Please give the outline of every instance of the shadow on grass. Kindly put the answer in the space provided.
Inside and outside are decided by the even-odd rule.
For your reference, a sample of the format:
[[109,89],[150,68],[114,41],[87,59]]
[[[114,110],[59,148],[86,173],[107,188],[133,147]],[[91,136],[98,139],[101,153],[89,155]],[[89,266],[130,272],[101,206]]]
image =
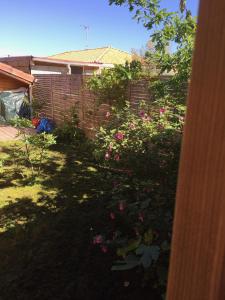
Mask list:
[[[151,291],[134,287],[125,288],[123,284],[128,278],[126,273],[112,273],[110,270],[113,258],[109,253],[104,254],[94,247],[92,243],[93,235],[100,233],[103,227],[107,227],[109,220],[105,210],[109,203],[107,192],[111,190],[112,175],[106,171],[98,170],[90,161],[90,153],[80,153],[76,150],[70,148],[64,149],[57,148],[56,151],[62,151],[65,156],[64,166],[58,171],[56,162],[52,162],[45,166],[43,172],[46,176],[42,183],[43,190],[40,194],[39,200],[35,203],[29,198],[17,199],[13,202],[0,209],[0,223],[7,230],[0,234],[0,299],[9,300],[40,300],[56,300],[73,299],[77,300],[138,299],[148,299]],[[52,199],[45,194],[53,188],[57,187],[57,195]],[[152,294],[152,299],[160,299]]]

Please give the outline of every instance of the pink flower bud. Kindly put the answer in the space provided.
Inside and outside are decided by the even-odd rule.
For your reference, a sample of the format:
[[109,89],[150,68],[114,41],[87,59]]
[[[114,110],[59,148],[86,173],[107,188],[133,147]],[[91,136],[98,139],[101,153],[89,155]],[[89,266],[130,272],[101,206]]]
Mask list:
[[133,123],[132,122],[129,126],[130,129],[133,130],[136,128],[135,124]]
[[113,144],[111,142],[109,145],[108,151],[111,152],[112,152],[113,148],[112,150]]
[[130,282],[128,281],[124,281],[124,284],[123,284],[126,289],[130,284]]
[[145,115],[145,111],[141,110],[139,113],[140,118],[141,117],[144,117]]
[[119,211],[123,212],[125,209],[125,205],[124,201],[120,201],[118,207]]
[[113,220],[115,219],[115,214],[112,212],[110,212],[110,219]]
[[115,154],[114,158],[117,162],[118,160],[119,162],[120,158],[119,154]]
[[140,234],[137,228],[134,228],[134,231],[136,235],[137,236],[141,235]]
[[143,224],[144,220],[144,215],[141,211],[141,213],[139,213],[138,218]]
[[111,114],[110,114],[109,110],[107,113],[106,111],[106,118],[109,118]]
[[103,253],[107,253],[108,251],[108,247],[104,245],[105,246],[101,246],[101,249]]
[[106,152],[105,156],[105,160],[109,160],[110,158],[110,153],[108,152]]
[[96,244],[101,244],[103,242],[103,238],[102,235],[97,235],[93,238],[93,242],[94,246]]
[[180,122],[184,122],[184,117],[182,116],[179,117]]
[[163,115],[165,112],[166,111],[165,108],[160,108],[159,113],[160,111],[160,115]]

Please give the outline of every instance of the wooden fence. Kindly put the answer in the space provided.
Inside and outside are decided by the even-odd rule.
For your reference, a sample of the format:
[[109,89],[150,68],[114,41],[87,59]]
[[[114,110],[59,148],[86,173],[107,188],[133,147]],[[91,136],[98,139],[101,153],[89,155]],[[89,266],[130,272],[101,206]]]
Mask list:
[[[43,104],[40,112],[41,114],[54,120],[57,125],[61,124],[68,115],[71,108],[75,108],[75,109],[80,121],[80,126],[86,133],[89,137],[93,137],[97,128],[106,121],[105,115],[109,108],[108,104],[97,105],[97,98],[87,87],[85,83],[87,77],[80,75],[35,75],[37,80],[33,88],[33,98],[38,102]],[[132,106],[137,106],[140,101],[150,101],[149,84],[148,80],[142,80],[138,81],[135,81],[130,84],[128,88],[128,100],[131,102]]]

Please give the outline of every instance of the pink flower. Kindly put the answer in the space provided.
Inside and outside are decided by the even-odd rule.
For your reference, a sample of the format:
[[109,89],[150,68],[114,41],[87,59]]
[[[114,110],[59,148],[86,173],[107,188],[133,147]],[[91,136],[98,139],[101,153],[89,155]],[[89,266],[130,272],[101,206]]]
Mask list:
[[125,205],[124,201],[120,201],[118,207],[119,211],[123,212],[125,209]]
[[180,116],[179,119],[180,122],[184,122],[184,117]]
[[105,156],[105,160],[109,160],[110,158],[110,153],[108,152],[106,152]]
[[106,115],[105,114],[106,118],[109,118],[111,115],[109,111],[105,113],[107,114]]
[[101,244],[103,242],[103,238],[102,235],[97,235],[93,238],[93,242],[94,246],[96,244]]
[[114,158],[117,162],[118,160],[119,162],[120,158],[119,154],[115,154]]
[[137,228],[134,228],[134,231],[136,235],[137,236],[141,235],[140,234]]
[[141,117],[144,117],[145,115],[145,111],[141,110],[139,113],[140,118]]
[[163,115],[165,113],[166,109],[164,108],[160,108],[159,113],[160,111],[160,115]]
[[111,142],[109,145],[108,151],[111,152],[112,152],[112,151],[113,147],[112,149],[113,145]]
[[144,215],[141,211],[141,213],[139,213],[138,218],[143,224],[144,220]]
[[142,120],[147,122],[150,121],[151,121],[150,115],[149,117],[147,114],[142,118]]
[[130,282],[128,281],[124,281],[124,284],[123,284],[126,289],[130,284]]
[[135,124],[133,123],[132,122],[129,126],[130,129],[133,130],[136,128]]
[[105,246],[101,246],[101,249],[103,253],[107,253],[108,251],[108,247],[104,245]]
[[123,140],[124,136],[125,135],[121,132],[117,132],[115,135],[115,138],[118,140]]
[[110,219],[113,220],[115,219],[115,214],[112,212],[110,212]]

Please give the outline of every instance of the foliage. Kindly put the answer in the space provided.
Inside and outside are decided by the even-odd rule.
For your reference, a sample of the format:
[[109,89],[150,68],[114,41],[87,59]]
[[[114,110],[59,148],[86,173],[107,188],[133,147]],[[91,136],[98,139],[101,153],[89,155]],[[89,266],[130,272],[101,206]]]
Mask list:
[[11,121],[12,125],[17,128],[18,132],[18,136],[22,142],[22,146],[15,146],[11,152],[13,161],[15,166],[15,170],[18,172],[21,161],[25,161],[29,165],[31,169],[31,173],[33,178],[40,175],[42,166],[44,162],[47,158],[46,150],[52,145],[56,144],[56,137],[52,134],[46,134],[45,132],[38,134],[30,134],[29,128],[34,128],[30,120],[22,118],[16,118]]
[[3,171],[4,164],[4,160],[2,159],[0,159],[0,173],[4,172]]
[[126,62],[125,66],[121,65],[116,65],[111,69],[104,69],[100,75],[96,75],[90,78],[88,82],[87,81],[88,86],[93,92],[97,94],[99,99],[99,103],[105,102],[111,105],[113,104],[119,107],[124,106],[125,101],[127,98],[127,89],[129,81],[133,79],[138,79],[141,73],[142,68],[140,61],[133,61],[130,63]]
[[[142,274],[142,285],[150,283],[165,293],[165,289],[168,265],[173,213],[181,139],[182,135],[185,111],[184,100],[186,96],[186,90],[191,71],[191,64],[196,26],[196,19],[192,17],[190,12],[186,7],[186,1],[181,0],[179,10],[172,12],[162,8],[160,0],[109,0],[109,3],[119,5],[128,4],[130,10],[135,12],[135,18],[143,23],[146,28],[151,31],[151,38],[154,48],[146,52],[145,57],[157,67],[159,77],[151,79],[151,89],[154,93],[154,102],[149,105],[142,103],[135,113],[128,104],[122,109],[113,109],[114,113],[109,124],[105,127],[101,127],[97,135],[95,157],[104,165],[117,172],[124,173],[118,179],[118,183],[113,186],[112,195],[112,203],[108,206],[109,214],[112,224],[111,228],[104,228],[93,237],[93,243],[99,247],[102,252],[113,251],[119,258],[112,267],[112,271],[133,270]],[[161,74],[174,75],[165,80],[159,79]],[[108,77],[107,86],[110,87],[112,80]],[[119,100],[115,92],[113,100]],[[169,47],[173,47],[173,51],[168,51]]]
[[[180,0],[180,10],[172,12],[165,8],[161,8],[161,0],[109,0],[109,4],[123,5],[128,4],[130,11],[135,11],[134,17],[139,21],[149,30],[151,30],[151,38],[154,45],[154,51],[147,51],[146,56],[149,60],[154,62],[159,70],[160,74],[172,72],[174,76],[167,81],[158,81],[153,84],[154,91],[157,93],[156,97],[162,97],[169,94],[173,96],[177,96],[180,100],[185,98],[185,94],[183,91],[186,87],[191,71],[191,65],[194,41],[196,29],[196,18],[192,16],[190,10],[187,9],[185,0]],[[168,47],[172,47],[174,50],[170,52],[168,51]]]
[[[154,295],[150,285],[140,289],[141,274],[132,270],[129,275],[122,272],[110,272],[111,265],[116,258],[113,250],[104,255],[92,242],[92,233],[104,230],[114,225],[109,218],[108,212],[112,210],[109,206],[115,204],[115,200],[111,198],[113,182],[121,179],[118,175],[94,164],[91,155],[91,151],[80,151],[80,146],[74,147],[62,144],[58,144],[49,150],[50,161],[46,161],[40,181],[29,187],[26,181],[13,172],[8,154],[12,144],[6,143],[0,143],[1,151],[0,156],[7,159],[4,173],[0,179],[0,231],[5,224],[4,234],[0,234],[0,258],[1,296],[6,300],[17,299],[46,299],[50,300],[73,299],[116,299],[121,300],[128,299],[132,300],[152,298],[161,299]],[[129,287],[125,287],[125,281],[130,281]],[[25,172],[30,172],[28,164]],[[131,178],[123,182],[125,186]],[[120,192],[122,187],[117,187]],[[113,194],[117,192],[113,188]],[[38,276],[30,276],[34,273]],[[116,211],[121,214],[115,206]]]
[[165,291],[169,254],[169,248],[172,226],[172,219],[174,203],[180,148],[180,144],[184,119],[185,106],[165,97],[149,105],[143,102],[135,113],[128,104],[121,110],[115,109],[110,124],[98,131],[94,155],[100,162],[114,170],[120,170],[124,172],[113,185],[112,196],[112,203],[109,207],[109,213],[112,223],[112,228],[103,232],[104,238],[100,245],[103,252],[104,247],[111,247],[120,259],[115,262],[111,270],[115,271],[137,269],[142,275],[142,285],[151,284],[158,288],[163,292]]
[[[143,102],[138,109],[138,114],[133,113],[128,103],[122,110],[114,109],[114,116],[108,126],[101,127],[97,135],[95,155],[97,159],[103,160],[105,164],[114,167],[121,167],[134,173],[139,176],[145,176],[146,174],[151,177],[158,178],[163,177],[171,171],[173,161],[178,158],[174,155],[179,153],[179,148],[184,118],[184,113],[185,109],[183,105],[179,105],[169,99],[157,101],[150,107]],[[148,170],[151,170],[150,175]]]
[[29,119],[25,118],[23,118],[15,117],[15,118],[10,120],[10,124],[16,128],[17,128],[19,132],[26,129],[27,128],[34,128],[34,127]]
[[62,142],[68,144],[78,144],[85,141],[85,136],[83,132],[79,127],[79,121],[75,108],[72,108],[69,113],[69,117],[65,117],[63,124],[60,124],[60,126],[56,128],[54,133],[57,137],[58,142]]
[[37,98],[33,98],[32,101],[31,106],[32,110],[32,114],[37,117],[38,117],[39,114],[45,103],[43,99],[42,101],[35,99]]
[[120,175],[112,185],[112,194],[108,200],[110,204],[108,206],[108,217],[111,222],[95,235],[94,231],[93,243],[102,253],[114,253],[117,258],[114,262],[111,269],[113,271],[130,271],[130,273],[138,274],[140,281],[140,287],[151,286],[163,293],[165,292],[170,245],[172,222],[172,215],[174,203],[174,186],[170,188],[167,184],[164,187],[155,181],[147,179],[138,179],[132,176],[128,176]]

